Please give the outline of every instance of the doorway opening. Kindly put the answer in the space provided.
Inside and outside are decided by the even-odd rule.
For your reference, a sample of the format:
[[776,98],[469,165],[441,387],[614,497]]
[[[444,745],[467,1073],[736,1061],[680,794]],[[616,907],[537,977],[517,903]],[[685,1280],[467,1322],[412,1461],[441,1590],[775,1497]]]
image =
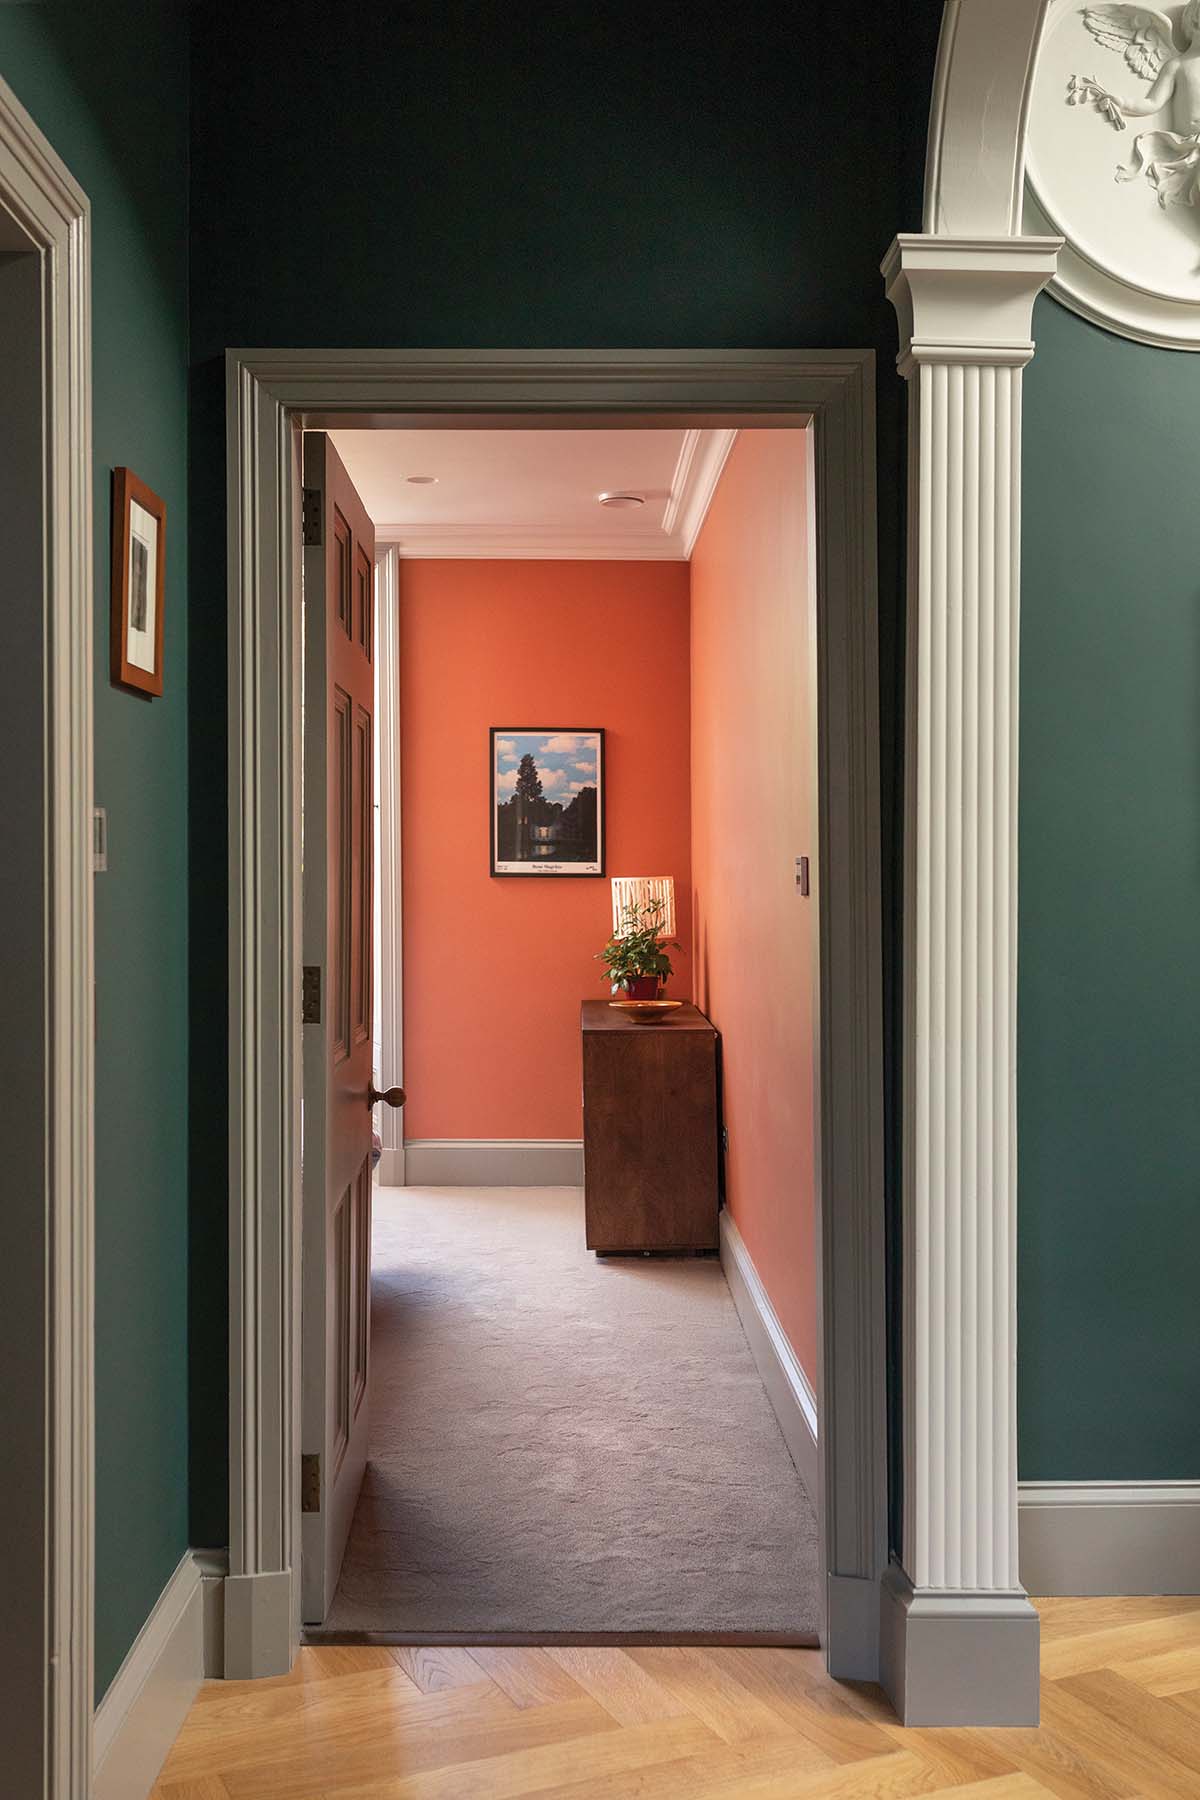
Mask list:
[[[304,1617],[310,1639],[356,1639],[817,1641],[821,1618],[817,1516],[815,1143],[818,923],[815,541],[812,427],[689,430],[647,419],[626,430],[385,429],[305,434],[305,964],[318,969],[325,1005],[305,1029],[305,1458],[321,1467],[305,1522]],[[393,1086],[403,1060],[408,1078],[400,1144],[376,1147],[385,1185],[368,1186],[364,1095]],[[722,1250],[751,1334],[768,1320],[786,1349],[788,1383],[769,1399],[719,1261]],[[606,940],[626,963],[650,921],[646,954],[668,973],[662,993],[636,998],[607,979]],[[365,758],[385,738],[397,763],[370,780]],[[383,563],[373,623],[368,575]],[[366,822],[374,795],[374,870]]]
[[[873,1674],[877,1666],[877,1579],[886,1562],[882,1297],[881,1076],[871,354],[865,352],[463,353],[293,351],[229,355],[231,553],[231,973],[233,1136],[231,1307],[231,1582],[227,1585],[226,1648],[229,1674],[270,1673],[289,1666],[300,1625],[301,1384],[299,1377],[300,1022],[289,997],[300,992],[300,546],[302,432],[386,428],[571,432],[583,429],[792,430],[810,425],[815,521],[816,879],[823,882],[813,987],[819,1158],[814,1186],[818,1249],[816,1381],[821,1423],[817,1473],[822,1639],[830,1668],[846,1676]],[[722,1247],[765,1381],[789,1386],[795,1358],[753,1267],[731,1238]]]

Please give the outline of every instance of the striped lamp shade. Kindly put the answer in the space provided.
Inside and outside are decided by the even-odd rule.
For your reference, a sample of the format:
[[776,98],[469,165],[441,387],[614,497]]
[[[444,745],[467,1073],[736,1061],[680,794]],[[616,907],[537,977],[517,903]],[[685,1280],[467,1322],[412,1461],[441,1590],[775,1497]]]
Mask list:
[[673,877],[629,877],[612,879],[613,935],[620,936],[630,909],[642,910],[647,904],[657,900],[664,903],[659,928],[659,937],[674,938],[676,930],[674,884]]

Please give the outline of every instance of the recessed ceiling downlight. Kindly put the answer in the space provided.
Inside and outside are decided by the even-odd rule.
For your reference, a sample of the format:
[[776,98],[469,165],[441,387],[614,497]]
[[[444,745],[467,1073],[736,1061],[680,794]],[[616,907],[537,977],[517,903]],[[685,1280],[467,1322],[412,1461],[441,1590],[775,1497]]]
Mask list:
[[414,474],[406,478],[408,483],[414,485],[433,485],[437,483],[438,479],[436,476],[425,474]]
[[606,491],[598,494],[598,502],[603,506],[615,509],[626,509],[639,507],[645,504],[645,496],[637,493],[626,491]]

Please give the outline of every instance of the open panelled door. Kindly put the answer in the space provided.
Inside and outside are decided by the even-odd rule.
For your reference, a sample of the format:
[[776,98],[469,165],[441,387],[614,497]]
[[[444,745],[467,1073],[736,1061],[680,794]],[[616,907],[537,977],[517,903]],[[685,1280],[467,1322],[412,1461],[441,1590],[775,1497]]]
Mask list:
[[306,1625],[323,1623],[335,1590],[366,1462],[370,1333],[373,927],[373,744],[374,529],[327,435],[312,431],[304,436],[304,789],[303,876],[304,1006],[302,1448],[302,1616]]

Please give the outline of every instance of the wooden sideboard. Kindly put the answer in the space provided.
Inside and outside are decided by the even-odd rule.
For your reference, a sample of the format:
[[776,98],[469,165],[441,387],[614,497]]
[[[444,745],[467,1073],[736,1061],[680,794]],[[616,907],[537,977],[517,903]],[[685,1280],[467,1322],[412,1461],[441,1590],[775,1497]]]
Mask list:
[[585,1000],[582,1009],[583,1091],[586,1245],[599,1254],[715,1250],[718,1246],[719,1158],[717,1031],[691,1002],[652,1024],[637,1024],[603,1000]]

